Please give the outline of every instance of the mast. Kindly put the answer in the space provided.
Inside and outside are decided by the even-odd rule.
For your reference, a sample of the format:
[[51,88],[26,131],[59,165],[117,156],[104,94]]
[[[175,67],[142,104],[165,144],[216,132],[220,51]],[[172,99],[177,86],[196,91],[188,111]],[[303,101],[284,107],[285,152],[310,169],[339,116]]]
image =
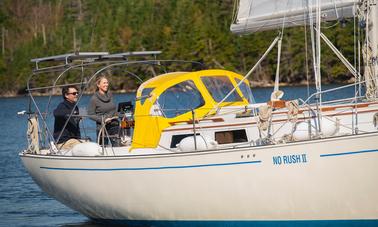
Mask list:
[[374,60],[374,66],[375,78],[378,77],[378,1],[376,0],[371,0],[371,8],[370,21],[372,25],[370,30],[371,34],[370,36],[371,38],[372,51]]
[[362,5],[366,7],[364,11],[366,23],[366,38],[364,51],[365,65],[365,70],[364,74],[366,82],[366,98],[370,100],[374,100],[378,98],[378,0],[366,0]]
[[317,104],[318,102],[320,106],[322,101],[321,96],[321,72],[320,68],[321,64],[321,46],[320,42],[321,24],[321,0],[317,0],[316,20],[316,45],[315,43],[316,49],[316,59],[313,60],[316,62],[315,67],[315,79],[317,94]]
[[371,25],[369,33],[370,42],[371,46],[372,54],[370,57],[370,67],[372,68],[373,76],[373,77],[375,81],[375,89],[376,87],[375,94],[375,98],[377,98],[377,94],[378,74],[378,1],[376,0],[370,0],[370,5],[371,9],[370,14],[370,25]]
[[321,112],[319,107],[322,105],[321,83],[321,48],[320,42],[321,26],[321,0],[316,0],[317,7],[316,8],[316,17],[315,30],[316,34],[315,47],[315,60],[314,58],[315,65],[314,72],[315,76],[316,92],[316,97],[317,117],[317,121],[318,125],[316,134],[321,133]]

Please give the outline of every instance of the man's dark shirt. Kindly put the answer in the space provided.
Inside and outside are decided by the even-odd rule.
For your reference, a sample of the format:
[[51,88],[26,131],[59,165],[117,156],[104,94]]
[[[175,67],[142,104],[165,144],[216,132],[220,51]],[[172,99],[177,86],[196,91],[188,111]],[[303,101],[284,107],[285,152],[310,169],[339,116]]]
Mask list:
[[[64,101],[60,103],[54,111],[53,113],[55,118],[54,127],[54,131],[53,136],[56,142],[58,143],[62,143],[72,138],[80,139],[80,130],[79,123],[80,119],[79,118],[74,116],[79,114],[79,110],[77,106],[76,107],[64,130],[63,130],[63,128],[73,109],[76,103],[72,103],[66,100],[64,100]],[[58,142],[57,140],[62,130],[64,131],[63,132],[59,140]]]

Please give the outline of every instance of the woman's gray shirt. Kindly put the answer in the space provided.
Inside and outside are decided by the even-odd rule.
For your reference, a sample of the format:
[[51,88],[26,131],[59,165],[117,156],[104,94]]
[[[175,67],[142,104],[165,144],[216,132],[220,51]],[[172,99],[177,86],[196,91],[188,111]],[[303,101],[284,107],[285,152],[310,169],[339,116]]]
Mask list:
[[116,106],[113,101],[113,98],[112,93],[108,92],[103,95],[96,91],[92,97],[91,97],[87,111],[90,118],[96,122],[97,127],[101,126],[102,119],[104,119],[115,116],[116,112]]

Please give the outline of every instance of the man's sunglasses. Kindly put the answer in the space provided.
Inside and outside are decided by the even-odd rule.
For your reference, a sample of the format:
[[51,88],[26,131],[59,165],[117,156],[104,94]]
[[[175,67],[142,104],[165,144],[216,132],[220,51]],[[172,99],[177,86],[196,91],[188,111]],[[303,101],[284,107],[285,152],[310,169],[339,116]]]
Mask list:
[[68,93],[66,94],[78,95],[80,93],[76,92],[71,92],[73,93]]

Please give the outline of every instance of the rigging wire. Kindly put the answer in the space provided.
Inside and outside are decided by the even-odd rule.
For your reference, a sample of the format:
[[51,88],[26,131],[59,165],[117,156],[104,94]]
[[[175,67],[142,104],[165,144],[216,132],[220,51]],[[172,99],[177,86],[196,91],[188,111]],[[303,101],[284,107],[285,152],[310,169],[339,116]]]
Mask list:
[[316,28],[319,28],[317,32],[316,33],[316,76],[316,83],[317,91],[320,92],[318,97],[317,98],[320,105],[320,107],[322,102],[321,89],[321,68],[320,70],[321,62],[321,43],[320,45],[321,39],[320,35],[321,33],[321,5],[321,0],[317,0],[316,20]]
[[[354,17],[353,22],[353,41],[354,47],[353,45],[354,55],[354,69],[356,70],[356,74],[357,74],[356,65],[356,17]],[[357,97],[361,94],[357,93],[360,91],[357,88],[357,81],[358,83],[360,79],[360,75],[358,72],[358,78],[355,78],[354,89],[354,94],[355,94],[354,98],[354,102],[357,103]],[[358,128],[358,113],[354,111],[353,110],[354,118],[352,118],[352,132],[356,132],[355,127]],[[354,110],[358,111],[358,108],[354,108]],[[354,6],[355,8],[355,3]]]
[[[354,52],[353,59],[354,68],[356,69],[357,65],[357,59],[356,52],[357,48],[356,44],[357,40],[356,39],[356,19],[354,16],[353,23],[353,32],[354,36],[353,37],[353,45],[354,43],[353,48]],[[359,79],[360,78],[355,78],[355,88],[354,86],[355,92],[355,96],[357,96],[357,92],[358,92],[357,88],[357,84],[356,83]]]
[[234,1],[232,13],[232,17],[231,19],[232,23],[236,23],[237,21],[237,17],[238,11],[237,13],[239,6],[239,1]]
[[310,28],[311,45],[312,51],[313,65],[313,69],[316,77],[316,75],[315,68],[316,70],[315,63],[316,65],[315,58],[316,60],[315,55],[315,47],[314,36],[314,32],[313,25],[314,27],[313,16],[312,7],[309,6],[309,2],[308,1],[309,15]]
[[[279,86],[280,68],[281,51],[282,45],[282,40],[284,32],[286,19],[286,14],[287,12],[285,10],[284,16],[282,22],[281,32],[280,30],[279,33],[279,38],[277,46],[277,64],[275,80],[274,88],[274,92],[278,91],[279,90]],[[288,7],[289,1],[286,2],[286,3]]]
[[217,112],[218,112],[221,104],[239,87],[252,73],[260,64],[262,60],[266,59],[265,58],[274,46],[275,46],[279,39],[279,36],[277,36],[273,41],[266,51],[264,53],[251,69],[249,71],[235,87],[219,102],[212,108],[211,109],[204,117],[205,118],[209,116],[211,114],[212,110],[215,110]]
[[305,42],[305,68],[306,72],[307,90],[307,97],[311,96],[310,95],[309,82],[309,75],[308,58],[308,49],[307,32],[307,19],[309,15],[307,11],[307,15],[306,17],[306,13],[304,10],[304,30],[305,36],[304,34]]
[[[358,71],[361,72],[361,30],[359,24],[357,26],[358,37],[357,38],[357,43],[358,53],[357,51],[358,57],[357,56],[358,65]],[[361,84],[361,79],[363,78],[359,77],[358,79],[359,87],[359,95],[362,95]],[[359,14],[359,7],[357,9]]]
[[[81,75],[80,88],[80,92],[81,92],[85,89],[86,81],[84,69],[84,63],[82,60],[81,65]],[[85,130],[83,130],[84,134],[84,138],[85,138],[89,137],[87,135],[87,131],[84,124],[83,119],[80,119],[80,123],[82,124],[82,128]]]

